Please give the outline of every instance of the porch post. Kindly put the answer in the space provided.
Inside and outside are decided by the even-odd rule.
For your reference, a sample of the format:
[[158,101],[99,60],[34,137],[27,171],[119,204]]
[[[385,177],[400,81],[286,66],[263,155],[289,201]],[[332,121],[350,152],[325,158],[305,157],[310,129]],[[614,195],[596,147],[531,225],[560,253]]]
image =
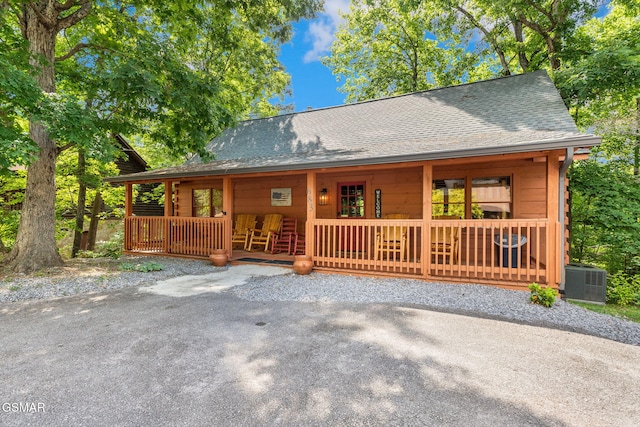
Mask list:
[[132,183],[128,182],[124,183],[125,191],[125,206],[124,235],[124,248],[126,252],[132,249],[132,237],[131,222],[130,218],[133,214],[132,209]]
[[315,203],[316,197],[316,178],[317,180],[316,172],[307,172],[307,199],[306,203],[307,209],[305,227],[305,254],[313,256],[313,249],[315,245],[315,237],[313,227],[316,217]]
[[559,152],[555,151],[548,155],[547,162],[547,218],[549,226],[547,232],[547,264],[549,285],[555,287],[559,286],[560,280],[560,274],[564,261],[564,256],[558,256],[562,253],[560,248],[561,242],[559,231],[559,208],[558,204],[559,196],[559,177],[560,171]]
[[125,217],[129,217],[133,215],[132,206],[132,190],[133,184],[129,182],[125,182]]
[[170,252],[171,237],[170,234],[170,222],[168,218],[172,216],[173,212],[173,182],[168,180],[164,182],[165,191],[164,194],[164,208],[163,231],[163,252],[167,254]]
[[224,218],[224,224],[223,247],[228,249],[227,250],[229,258],[232,258],[232,238],[233,216],[233,201],[234,199],[232,178],[225,176],[223,179],[223,193],[222,208],[225,213]]
[[433,167],[431,163],[423,163],[422,178],[422,209],[423,227],[421,243],[421,270],[424,277],[430,276],[431,266],[431,254],[430,241],[431,235],[430,228],[432,213],[432,193],[433,171]]

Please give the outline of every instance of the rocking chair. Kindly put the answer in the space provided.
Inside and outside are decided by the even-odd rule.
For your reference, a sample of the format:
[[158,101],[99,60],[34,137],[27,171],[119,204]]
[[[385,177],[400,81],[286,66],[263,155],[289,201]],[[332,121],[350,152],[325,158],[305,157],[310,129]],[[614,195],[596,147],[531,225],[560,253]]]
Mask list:
[[244,249],[247,244],[247,240],[249,236],[249,230],[255,228],[256,224],[256,214],[237,214],[235,222],[232,237],[232,245],[241,243]]
[[274,254],[280,252],[285,252],[291,255],[295,249],[295,246],[297,238],[297,218],[288,218],[286,217],[282,219],[280,231],[281,232],[272,234],[271,253]]
[[256,228],[250,229],[250,235],[248,238],[248,243],[245,247],[245,250],[251,251],[254,245],[264,245],[264,251],[267,253],[272,234],[279,232],[281,227],[282,215],[278,214],[267,214],[264,219],[261,229]]

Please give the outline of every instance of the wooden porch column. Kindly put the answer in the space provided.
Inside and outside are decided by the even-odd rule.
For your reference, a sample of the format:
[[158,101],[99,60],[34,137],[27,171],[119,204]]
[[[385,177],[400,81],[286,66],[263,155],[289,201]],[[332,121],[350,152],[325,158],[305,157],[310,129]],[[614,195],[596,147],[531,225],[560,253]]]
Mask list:
[[431,163],[424,163],[422,170],[422,207],[423,229],[421,243],[421,269],[423,277],[427,277],[430,275],[431,267],[431,254],[430,239],[431,237],[430,226],[432,214],[432,193],[433,171],[433,167]]
[[315,207],[316,193],[316,183],[317,177],[316,172],[307,172],[307,198],[306,203],[307,207],[305,227],[305,254],[313,256],[313,249],[315,245],[315,238],[313,228],[313,223],[316,219],[316,211]]
[[164,181],[165,192],[164,193],[164,209],[163,232],[163,252],[167,254],[170,252],[170,245],[171,241],[170,230],[170,222],[168,218],[173,215],[173,185],[172,181]]
[[132,190],[133,184],[129,182],[125,182],[125,217],[129,217],[132,216],[133,212],[132,199]]
[[131,244],[132,237],[131,224],[129,218],[133,215],[132,208],[132,183],[127,182],[124,184],[125,192],[125,206],[124,237],[124,250],[127,251],[132,249],[132,242]]
[[232,258],[232,241],[233,219],[234,215],[233,208],[233,202],[234,198],[233,189],[233,182],[231,177],[223,177],[223,193],[222,208],[225,213],[224,220],[224,226],[223,247],[227,249],[229,258]]
[[559,183],[560,179],[559,175],[560,171],[559,152],[555,151],[548,155],[547,164],[547,217],[549,226],[547,232],[547,263],[549,286],[559,287],[561,277],[561,270],[563,267],[564,256],[560,256],[561,252],[561,245],[559,229]]

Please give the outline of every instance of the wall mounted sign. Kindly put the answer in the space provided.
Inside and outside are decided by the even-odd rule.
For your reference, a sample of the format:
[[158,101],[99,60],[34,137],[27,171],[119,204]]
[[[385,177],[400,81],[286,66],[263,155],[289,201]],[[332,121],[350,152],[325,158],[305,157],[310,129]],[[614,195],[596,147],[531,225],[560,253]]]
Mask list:
[[271,188],[271,206],[292,206],[292,199],[291,188]]
[[382,218],[381,194],[381,189],[376,189],[375,192],[375,218]]

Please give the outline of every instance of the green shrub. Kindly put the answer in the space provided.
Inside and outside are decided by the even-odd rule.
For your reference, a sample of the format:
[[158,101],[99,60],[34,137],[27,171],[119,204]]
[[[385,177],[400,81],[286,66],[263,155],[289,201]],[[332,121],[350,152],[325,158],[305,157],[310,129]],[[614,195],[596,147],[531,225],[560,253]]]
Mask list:
[[557,294],[555,289],[548,287],[542,287],[536,283],[531,283],[528,288],[531,290],[530,301],[533,303],[545,306],[546,307],[551,307],[555,303]]
[[108,241],[100,242],[96,251],[100,253],[104,256],[110,257],[116,259],[120,258],[123,252],[124,244],[124,234],[121,232],[115,232]]
[[103,256],[102,254],[97,252],[86,250],[80,250],[82,251],[78,251],[77,256],[79,258],[99,258]]
[[607,282],[607,289],[606,291],[607,303],[615,304],[624,306],[629,305],[640,305],[640,275],[628,275],[621,272],[608,276]]
[[126,263],[122,263],[119,268],[120,270],[125,271],[132,271],[145,272],[160,271],[164,269],[164,267],[162,264],[155,262],[145,262],[140,264]]

